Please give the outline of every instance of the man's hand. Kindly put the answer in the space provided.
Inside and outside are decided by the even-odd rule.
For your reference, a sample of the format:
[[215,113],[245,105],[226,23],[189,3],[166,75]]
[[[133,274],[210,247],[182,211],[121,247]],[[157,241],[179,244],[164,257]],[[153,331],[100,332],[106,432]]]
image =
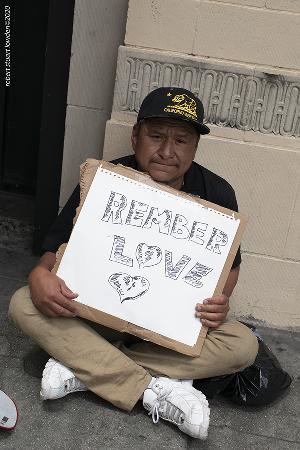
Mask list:
[[195,315],[200,318],[201,322],[206,326],[212,328],[216,328],[222,324],[226,319],[229,309],[229,298],[231,295],[237,282],[239,274],[239,267],[235,267],[237,268],[232,269],[229,274],[223,290],[223,294],[206,299],[203,302],[203,304],[197,304],[195,309],[196,309]]
[[196,317],[199,317],[203,325],[212,328],[216,328],[222,324],[226,319],[229,309],[229,299],[226,295],[222,294],[222,295],[215,296],[204,300],[202,304],[197,304],[196,307],[196,314],[195,312]]
[[50,272],[48,268],[38,265],[32,271],[29,277],[29,284],[32,300],[37,309],[45,315],[51,317],[56,317],[60,316],[67,317],[76,317],[76,306],[72,301],[79,295],[72,292],[67,286],[64,281],[51,272]]

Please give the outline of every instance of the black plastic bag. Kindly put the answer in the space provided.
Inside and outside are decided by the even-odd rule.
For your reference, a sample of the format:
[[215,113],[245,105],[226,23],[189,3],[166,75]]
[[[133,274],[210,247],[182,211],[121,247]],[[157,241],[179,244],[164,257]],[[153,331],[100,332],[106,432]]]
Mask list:
[[248,406],[260,406],[269,404],[284,392],[290,385],[292,380],[288,373],[282,369],[280,364],[276,357],[262,340],[258,335],[259,350],[254,364],[240,372],[235,374],[221,394],[235,403]]
[[234,374],[212,377],[204,379],[195,379],[193,383],[194,388],[201,391],[208,399],[211,399],[224,391],[236,375],[235,372]]
[[258,353],[254,364],[240,372],[227,375],[198,380],[194,380],[194,387],[202,391],[208,398],[212,398],[216,395],[220,394],[237,404],[248,406],[260,406],[269,404],[284,392],[290,385],[292,380],[288,373],[284,371],[276,357],[263,341],[261,337],[256,331],[255,326],[242,322],[245,325],[252,330],[257,337],[259,345]]

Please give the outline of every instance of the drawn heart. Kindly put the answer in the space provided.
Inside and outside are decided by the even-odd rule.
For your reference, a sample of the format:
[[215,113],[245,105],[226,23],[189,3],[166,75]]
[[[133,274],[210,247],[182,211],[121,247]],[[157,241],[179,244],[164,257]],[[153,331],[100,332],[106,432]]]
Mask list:
[[136,252],[136,258],[138,262],[140,268],[153,266],[159,264],[162,258],[162,251],[159,247],[155,246],[148,246],[148,245],[144,243],[140,243],[137,247]]
[[108,280],[111,286],[116,289],[120,298],[122,304],[126,300],[132,300],[136,299],[140,297],[148,291],[149,287],[149,282],[146,278],[139,276],[133,276],[133,277],[128,274],[124,273],[115,273],[110,276]]

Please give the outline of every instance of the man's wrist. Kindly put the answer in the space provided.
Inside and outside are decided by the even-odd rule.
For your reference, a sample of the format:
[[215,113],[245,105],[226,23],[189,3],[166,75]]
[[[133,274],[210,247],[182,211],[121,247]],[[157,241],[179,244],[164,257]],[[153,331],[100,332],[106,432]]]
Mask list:
[[36,271],[40,271],[45,270],[49,272],[52,270],[55,264],[56,260],[56,254],[51,252],[47,252],[42,255],[42,256],[35,267],[32,272]]
[[29,284],[35,276],[45,273],[50,273],[51,271],[51,269],[45,265],[43,264],[38,264],[33,268],[28,277]]

